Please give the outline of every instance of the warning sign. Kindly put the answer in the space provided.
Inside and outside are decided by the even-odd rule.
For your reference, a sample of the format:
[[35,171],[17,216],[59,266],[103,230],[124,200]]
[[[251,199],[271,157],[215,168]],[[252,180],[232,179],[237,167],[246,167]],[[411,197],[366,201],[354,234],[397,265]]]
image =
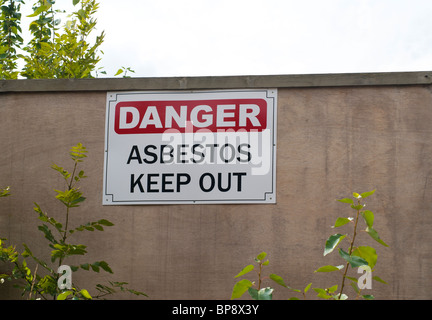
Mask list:
[[156,92],[108,92],[107,97],[103,201],[104,205],[140,204],[209,203],[275,203],[276,119],[277,89],[270,90],[247,90]]

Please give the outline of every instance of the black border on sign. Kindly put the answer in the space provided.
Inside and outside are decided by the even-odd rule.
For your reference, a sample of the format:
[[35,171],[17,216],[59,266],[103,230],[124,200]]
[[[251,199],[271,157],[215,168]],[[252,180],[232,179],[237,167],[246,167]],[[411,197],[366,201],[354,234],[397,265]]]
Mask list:
[[[103,194],[104,199],[109,196],[111,200],[103,201],[103,205],[137,205],[141,204],[146,205],[169,204],[249,204],[253,203],[266,204],[275,204],[276,200],[271,202],[267,202],[268,195],[273,195],[274,199],[276,196],[275,192],[276,184],[276,138],[277,100],[277,93],[273,96],[268,95],[269,91],[277,91],[277,89],[255,89],[233,90],[228,89],[226,90],[198,90],[176,91],[169,91],[165,92],[157,91],[144,91],[122,92],[108,92],[107,95],[106,118],[105,128],[104,161]],[[225,92],[237,92],[241,93],[246,92],[264,92],[267,99],[271,99],[273,101],[272,105],[273,109],[272,126],[271,138],[272,142],[272,176],[271,191],[264,192],[263,199],[251,199],[221,200],[214,199],[204,200],[195,200],[191,199],[177,200],[114,200],[114,194],[106,193],[107,189],[108,148],[109,142],[110,114],[111,102],[117,101],[117,95],[124,95],[157,94],[180,94],[203,93],[222,93]]]

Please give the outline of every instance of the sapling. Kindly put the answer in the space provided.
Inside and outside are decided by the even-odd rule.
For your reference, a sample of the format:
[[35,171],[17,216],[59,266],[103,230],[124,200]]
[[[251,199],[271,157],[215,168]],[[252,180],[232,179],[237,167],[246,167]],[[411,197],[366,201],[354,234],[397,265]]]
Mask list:
[[[338,266],[328,265],[319,268],[314,272],[332,272],[336,271],[341,273],[341,282],[340,286],[334,285],[328,288],[312,288],[318,293],[318,297],[328,299],[344,300],[349,298],[344,292],[347,279],[351,281],[351,285],[356,293],[356,298],[374,299],[374,295],[362,294],[363,285],[358,285],[360,281],[354,277],[348,276],[349,265],[352,268],[361,268],[369,272],[373,272],[377,261],[377,254],[375,248],[368,246],[360,246],[356,244],[357,237],[362,219],[365,227],[364,231],[376,241],[384,246],[388,246],[380,237],[374,227],[374,215],[372,211],[365,209],[364,199],[374,194],[375,190],[359,194],[355,192],[353,194],[354,199],[350,198],[339,199],[338,201],[349,205],[355,212],[355,217],[338,217],[335,222],[332,228],[340,228],[343,226],[351,224],[353,227],[352,235],[348,234],[337,233],[330,236],[326,241],[323,255],[325,256],[331,253],[339,246],[338,250],[340,256],[346,263]],[[348,247],[345,251],[340,245],[345,238],[349,239]],[[382,283],[387,283],[377,276],[372,277],[372,279]]]
[[[87,247],[81,244],[71,243],[70,238],[78,232],[96,231],[104,231],[104,227],[110,227],[115,225],[106,218],[76,226],[72,226],[70,211],[79,206],[86,200],[78,184],[86,177],[84,171],[78,168],[87,156],[87,149],[80,143],[70,149],[69,155],[74,164],[71,172],[53,163],[52,168],[63,176],[65,183],[65,190],[55,190],[57,199],[65,206],[64,214],[60,219],[49,216],[36,202],[34,209],[43,224],[37,227],[48,241],[50,250],[51,264],[46,262],[34,255],[27,244],[23,244],[24,251],[19,253],[14,246],[4,246],[4,239],[0,239],[0,260],[12,263],[14,267],[11,274],[1,274],[0,279],[15,280],[25,280],[16,286],[22,289],[22,295],[28,294],[28,299],[46,299],[51,298],[59,300],[70,299],[91,299],[100,298],[120,291],[146,296],[146,294],[124,287],[128,283],[110,281],[108,285],[96,284],[97,294],[92,296],[88,290],[79,288],[72,278],[66,287],[60,280],[66,276],[60,270],[69,270],[73,273],[79,269],[92,271],[98,273],[102,270],[112,274],[113,272],[106,261],[97,261],[90,263],[82,263],[77,266],[70,266],[64,263],[69,256],[84,256],[87,252]],[[31,258],[36,264],[34,272],[29,267],[25,258]],[[0,196],[8,195],[8,189],[0,190]]]
[[271,274],[267,277],[263,275],[263,267],[269,265],[269,260],[264,260],[267,255],[264,251],[255,258],[255,262],[259,265],[257,271],[254,265],[250,264],[243,268],[234,278],[238,278],[249,273],[254,270],[257,272],[258,282],[252,281],[245,279],[239,280],[234,286],[232,293],[231,299],[239,298],[247,291],[252,298],[256,300],[272,300],[274,288],[270,287],[262,287],[262,282],[266,279],[270,279],[274,282],[284,287],[296,291],[300,291],[291,288],[285,284],[283,278],[275,274]]
[[[339,199],[338,201],[349,205],[355,212],[355,217],[338,217],[335,222],[332,228],[340,228],[351,224],[353,228],[352,234],[344,233],[337,233],[328,237],[325,244],[323,256],[325,256],[331,253],[339,246],[338,250],[340,257],[344,260],[345,264],[335,266],[331,265],[326,265],[319,268],[314,272],[323,273],[339,272],[341,275],[341,285],[335,284],[326,288],[313,288],[318,297],[325,299],[345,300],[349,297],[343,292],[346,287],[346,280],[351,280],[350,284],[356,294],[355,299],[361,298],[369,300],[374,299],[374,296],[369,294],[362,294],[362,290],[366,288],[371,289],[369,280],[374,280],[378,282],[386,284],[386,282],[376,275],[371,276],[377,261],[377,254],[375,248],[365,245],[359,246],[356,242],[362,219],[365,228],[360,230],[365,232],[373,239],[387,248],[388,246],[380,237],[374,226],[374,214],[372,211],[365,209],[364,199],[374,194],[375,190],[371,191],[362,193],[353,193],[354,199],[350,198]],[[247,291],[253,299],[262,300],[271,300],[274,289],[270,287],[262,288],[262,281],[267,278],[271,279],[280,285],[300,294],[306,299],[306,294],[311,287],[312,283],[310,283],[302,290],[294,289],[286,285],[281,277],[271,273],[268,277],[263,277],[262,272],[262,267],[268,265],[268,260],[263,261],[267,253],[263,252],[254,259],[258,264],[258,284],[247,279],[240,280],[234,286],[231,299],[239,298]],[[240,273],[235,276],[236,278],[244,275],[255,269],[254,265],[250,264],[244,268]],[[348,275],[349,266],[351,268],[358,268],[358,272],[364,274],[358,278]],[[340,246],[344,239],[349,239],[348,247],[345,250]],[[292,300],[298,300],[297,296],[289,299]]]

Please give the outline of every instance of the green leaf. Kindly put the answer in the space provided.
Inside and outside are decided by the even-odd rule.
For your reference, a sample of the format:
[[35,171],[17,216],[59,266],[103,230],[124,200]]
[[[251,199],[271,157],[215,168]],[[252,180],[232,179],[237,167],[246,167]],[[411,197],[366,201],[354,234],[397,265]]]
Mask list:
[[254,288],[250,287],[249,289],[248,287],[248,291],[249,295],[253,298],[251,299],[258,300],[259,300],[258,294],[258,290]]
[[48,9],[52,6],[50,5],[43,5],[39,7],[34,11],[34,13],[33,14],[26,16],[29,17],[35,17],[37,16],[41,13],[45,11],[50,10]]
[[339,248],[339,253],[341,257],[350,263],[351,267],[357,267],[365,265],[368,265],[368,262],[362,258],[357,256],[351,256],[346,252],[343,249]]
[[382,240],[381,239],[378,234],[376,230],[371,227],[367,227],[366,230],[367,233],[375,240],[379,243],[383,245],[384,246],[388,247],[388,245]]
[[337,290],[338,286],[339,285],[335,285],[327,289],[329,293],[333,293]]
[[333,228],[338,227],[340,227],[348,223],[353,220],[353,218],[349,218],[339,217],[336,221],[333,227]]
[[269,287],[265,288],[263,288],[259,290],[258,290],[254,288],[249,288],[248,291],[252,298],[256,300],[272,300],[272,294],[274,289]]
[[80,294],[86,299],[87,299],[91,300],[92,298],[88,291],[85,289],[83,289],[79,291]]
[[45,51],[47,53],[51,51],[51,45],[49,43],[45,42],[39,42],[39,43],[41,46],[41,50]]
[[359,246],[353,251],[352,255],[361,257],[362,258],[368,262],[368,266],[372,269],[373,269],[377,261],[377,255],[376,251],[373,247],[367,246]]
[[328,238],[325,244],[324,256],[332,252],[337,246],[346,236],[347,235],[338,234],[334,234]]
[[330,272],[337,271],[341,270],[344,266],[342,265],[336,266],[328,265],[319,268],[315,271],[313,272]]
[[94,229],[101,231],[103,231],[104,230],[102,226],[102,225],[107,226],[113,226],[114,224],[107,220],[103,219],[96,222],[90,222],[84,225],[81,225],[77,227],[74,229],[69,230],[70,233],[73,233],[77,231],[84,231],[82,230],[94,231]]
[[83,263],[85,264],[81,264],[80,267],[83,269],[88,271],[90,267],[91,266],[87,263]]
[[119,68],[121,69],[118,69],[118,70],[114,76],[117,76],[123,73],[123,69]]
[[60,167],[55,164],[54,164],[50,167],[53,169],[59,172],[64,178],[66,181],[70,176],[71,174],[66,170],[62,167]]
[[51,261],[54,262],[57,258],[61,259],[68,256],[73,255],[83,255],[87,253],[86,248],[86,246],[82,245],[61,244],[57,243],[52,246],[55,250],[51,251]]
[[71,291],[66,291],[62,293],[57,296],[57,300],[64,300],[70,295],[74,293]]
[[330,299],[334,297],[330,295],[328,295],[326,290],[321,288],[314,288],[312,289],[318,293],[318,295],[317,296],[321,298],[328,299]]
[[80,9],[79,11],[78,9],[78,14],[81,18],[85,19],[86,17],[86,11],[82,9]]
[[363,205],[362,204],[354,205],[355,204],[351,205],[351,209],[352,207],[354,210],[358,210],[357,211],[362,209],[363,207]]
[[259,300],[258,294],[258,290],[254,288],[250,287],[251,288],[247,288],[249,289],[247,290],[251,297],[255,300]]
[[76,198],[71,201],[70,202],[70,206],[73,207],[78,207],[78,205],[77,204],[82,202],[86,200],[86,198],[84,197],[79,197],[77,198]]
[[266,252],[263,252],[259,254],[256,258],[256,259],[260,261],[263,260],[266,256],[267,255]]
[[99,273],[100,269],[99,268],[99,264],[100,263],[96,262],[92,264],[90,264],[90,266],[94,272],[95,272]]
[[287,286],[284,282],[283,278],[275,274],[270,274],[269,276],[271,280],[272,280],[278,284],[284,287],[288,287]]
[[71,148],[69,153],[72,159],[73,160],[77,162],[81,162],[83,161],[82,159],[88,156],[86,154],[87,152],[86,148],[81,144],[83,143],[79,143],[75,146],[71,147]]
[[351,286],[357,294],[361,292],[360,291],[357,284],[357,281],[352,281],[351,284]]
[[10,187],[5,187],[7,188],[0,188],[0,197],[5,197],[10,195]]
[[245,267],[233,278],[241,277],[239,276],[241,276],[245,274],[246,274],[254,269],[254,266],[253,265],[249,265]]
[[79,3],[80,0],[73,0],[73,4],[74,6]]
[[377,190],[374,189],[374,190],[367,192],[361,193],[361,197],[364,198],[368,197],[373,194],[375,194],[373,193]]
[[109,266],[107,262],[103,261],[99,261],[99,266],[105,271],[112,274],[113,272],[111,268]]
[[57,193],[56,198],[62,202],[66,207],[70,208],[79,206],[78,203],[85,201],[86,197],[82,197],[82,193],[76,188],[73,188],[68,190],[64,191],[54,189]]
[[240,298],[253,284],[252,282],[246,279],[242,279],[244,280],[241,280],[234,285],[232,293],[231,300],[238,298]]
[[102,220],[96,221],[100,224],[106,226],[111,226],[115,225],[111,222],[105,219],[100,219]]
[[350,198],[346,198],[342,199],[336,200],[343,203],[347,203],[352,204],[354,203],[352,199]]
[[313,283],[309,283],[305,288],[304,291],[304,293],[307,293],[309,290],[312,284]]
[[46,239],[50,241],[52,243],[57,243],[57,241],[53,235],[51,231],[48,227],[47,225],[43,224],[42,226],[38,226],[38,229],[44,233]]
[[387,284],[387,282],[383,280],[379,277],[377,276],[373,276],[372,279],[381,283],[386,284]]
[[368,210],[364,210],[361,214],[364,219],[364,220],[368,227],[372,227],[374,222],[374,215],[372,211]]
[[373,295],[362,295],[363,298],[367,300],[374,300],[375,299]]

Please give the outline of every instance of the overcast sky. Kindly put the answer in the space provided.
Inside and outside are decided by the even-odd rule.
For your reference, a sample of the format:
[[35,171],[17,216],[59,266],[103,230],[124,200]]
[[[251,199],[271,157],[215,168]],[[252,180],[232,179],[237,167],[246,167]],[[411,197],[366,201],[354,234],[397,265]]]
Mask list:
[[[137,77],[248,75],[371,72],[412,71],[432,71],[432,0],[121,0],[100,0],[98,16],[97,32],[106,31],[106,36],[102,48],[104,54],[100,66],[104,66],[111,77],[120,66],[132,68],[136,73],[131,75]],[[57,0],[57,7],[73,0]]]

